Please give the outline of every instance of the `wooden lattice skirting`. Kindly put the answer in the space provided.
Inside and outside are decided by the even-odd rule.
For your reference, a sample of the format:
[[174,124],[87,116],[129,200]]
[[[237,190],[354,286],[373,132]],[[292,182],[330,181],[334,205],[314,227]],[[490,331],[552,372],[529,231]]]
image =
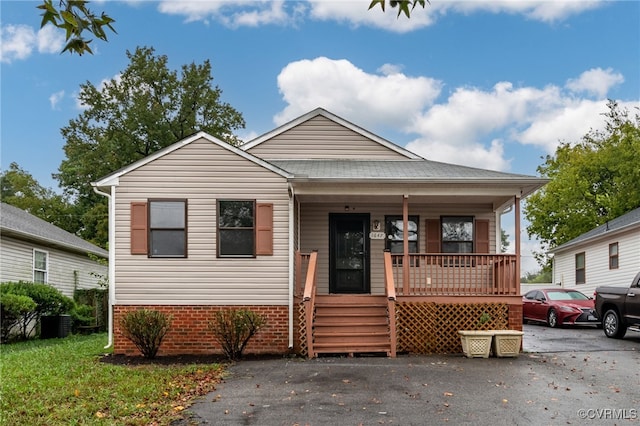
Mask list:
[[434,353],[458,353],[462,352],[459,330],[499,330],[508,329],[508,305],[503,303],[469,304],[443,304],[424,302],[401,302],[396,305],[397,352],[404,352],[425,354]]
[[[396,313],[397,351],[401,352],[425,354],[446,353],[462,353],[462,348],[458,330],[508,330],[509,309],[507,303],[449,304],[442,304],[430,302],[398,302],[395,306]],[[306,331],[305,305],[299,302],[297,320],[296,352],[303,356],[307,356],[308,350]]]

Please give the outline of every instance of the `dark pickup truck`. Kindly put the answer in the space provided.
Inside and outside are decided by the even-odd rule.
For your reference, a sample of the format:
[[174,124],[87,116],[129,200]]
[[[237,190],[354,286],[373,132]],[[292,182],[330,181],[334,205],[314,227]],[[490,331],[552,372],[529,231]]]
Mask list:
[[627,329],[640,332],[640,273],[638,273],[633,280],[628,288],[608,286],[602,286],[595,289],[595,308],[602,321],[603,330],[606,336],[612,338],[623,338]]

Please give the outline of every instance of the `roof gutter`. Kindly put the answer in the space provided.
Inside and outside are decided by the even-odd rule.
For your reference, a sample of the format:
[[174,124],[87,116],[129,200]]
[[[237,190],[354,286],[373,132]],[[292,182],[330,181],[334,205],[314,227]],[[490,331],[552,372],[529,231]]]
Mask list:
[[109,254],[108,277],[109,286],[108,287],[108,300],[109,304],[108,315],[108,341],[104,349],[110,348],[113,344],[113,321],[113,307],[115,304],[115,218],[113,213],[115,210],[115,186],[109,186],[111,193],[101,191],[95,183],[91,183],[95,192],[108,198],[108,218],[109,222],[108,227],[109,231],[108,236],[108,250]]

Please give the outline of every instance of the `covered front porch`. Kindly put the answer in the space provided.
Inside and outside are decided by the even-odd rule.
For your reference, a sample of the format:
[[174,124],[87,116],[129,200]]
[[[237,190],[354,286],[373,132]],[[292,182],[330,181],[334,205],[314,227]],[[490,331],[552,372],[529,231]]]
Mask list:
[[[451,229],[451,221],[443,220],[433,213],[434,207],[420,203],[410,206],[409,197],[403,196],[399,205],[368,203],[353,203],[340,212],[335,204],[299,203],[299,239],[302,246],[311,243],[326,249],[295,252],[295,300],[298,307],[297,325],[299,352],[311,357],[324,353],[382,353],[394,358],[398,352],[460,352],[460,342],[457,331],[463,329],[522,329],[521,298],[519,294],[519,199],[514,199],[513,213],[516,219],[516,253],[494,253],[499,245],[496,235],[500,227],[500,221],[491,204],[474,204],[470,206],[437,206],[444,214],[439,217],[474,218]],[[442,233],[457,231],[455,247],[471,247],[475,253],[447,253],[435,252],[445,246]],[[399,214],[380,214],[381,210]],[[463,245],[467,239],[473,243],[469,246]]]
[[[460,352],[458,329],[522,329],[522,305],[519,293],[520,259],[520,199],[539,186],[539,181],[509,177],[509,181],[451,180],[421,184],[414,182],[337,182],[302,180],[292,187],[295,265],[294,302],[299,309],[294,321],[298,352],[312,357],[322,353],[385,353],[392,358],[398,352]],[[510,253],[502,253],[502,217],[513,220],[513,238]]]
[[298,351],[310,357],[325,353],[383,353],[394,358],[397,352],[428,353],[443,353],[460,352],[458,330],[481,329],[522,329],[522,315],[515,255],[468,255],[414,254],[408,256],[410,268],[405,267],[404,255],[393,255],[387,250],[382,255],[385,274],[385,295],[356,294],[319,294],[317,286],[318,251],[310,253],[296,253],[296,297],[298,312]]

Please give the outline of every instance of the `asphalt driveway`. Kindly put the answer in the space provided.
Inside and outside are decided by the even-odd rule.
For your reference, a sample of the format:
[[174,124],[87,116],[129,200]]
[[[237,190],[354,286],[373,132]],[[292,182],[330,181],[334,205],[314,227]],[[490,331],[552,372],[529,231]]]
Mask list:
[[295,359],[281,359],[242,361],[231,367],[224,383],[189,409],[189,424],[242,425],[421,425],[429,424],[484,425],[640,424],[640,335],[631,335],[621,341],[607,339],[599,329],[550,329],[542,326],[525,325],[524,352],[517,358],[468,359],[460,355],[399,356],[394,359],[382,357],[326,357],[309,360]]

